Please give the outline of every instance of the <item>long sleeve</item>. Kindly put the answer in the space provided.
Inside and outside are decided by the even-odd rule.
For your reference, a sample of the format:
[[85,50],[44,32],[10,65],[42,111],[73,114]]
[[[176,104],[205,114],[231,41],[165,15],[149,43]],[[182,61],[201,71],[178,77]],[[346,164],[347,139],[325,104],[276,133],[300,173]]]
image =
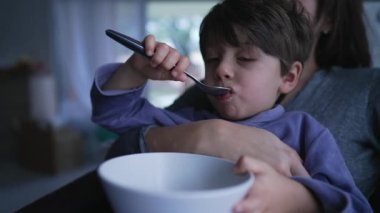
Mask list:
[[356,186],[337,145],[330,132],[327,129],[321,132],[311,143],[307,144],[304,162],[305,167],[309,172],[312,178],[306,178],[296,177],[295,179],[310,189],[321,202],[325,212],[372,212],[368,201]]
[[352,174],[357,185],[368,199],[373,193],[375,188],[380,186],[380,98],[380,68],[344,69],[337,67],[330,70],[321,70],[315,73],[312,78],[308,83],[286,107],[287,111],[296,110],[300,110],[309,113],[332,132],[341,150],[348,167]]
[[145,99],[141,97],[144,87],[144,86],[136,88],[130,90],[104,91],[101,90],[101,86],[105,83],[117,68],[119,64],[109,64],[100,68],[95,75],[95,80],[91,90],[92,112],[92,121],[112,131],[120,134],[126,131],[137,127],[154,124],[155,125],[170,126],[189,122],[190,121],[178,115],[163,109],[160,109],[154,106]]
[[347,167],[336,141],[328,129],[324,127],[312,117],[305,113],[301,112],[288,112],[282,119],[276,121],[278,125],[271,123],[276,129],[268,127],[267,129],[273,132],[286,143],[296,150],[303,161],[303,165],[309,173],[311,177],[293,177],[293,179],[299,182],[309,189],[321,203],[323,208],[324,212],[372,212],[371,208],[366,198],[361,192],[355,184],[354,180]]

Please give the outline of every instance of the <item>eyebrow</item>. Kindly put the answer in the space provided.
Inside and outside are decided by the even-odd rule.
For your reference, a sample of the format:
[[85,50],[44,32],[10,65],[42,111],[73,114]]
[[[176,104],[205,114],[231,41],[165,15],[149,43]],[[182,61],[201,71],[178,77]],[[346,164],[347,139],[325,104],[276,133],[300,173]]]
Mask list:
[[260,54],[260,56],[263,52],[263,50],[261,48],[254,44],[250,42],[246,42],[242,43],[238,46],[241,48],[245,51],[251,52],[256,54]]

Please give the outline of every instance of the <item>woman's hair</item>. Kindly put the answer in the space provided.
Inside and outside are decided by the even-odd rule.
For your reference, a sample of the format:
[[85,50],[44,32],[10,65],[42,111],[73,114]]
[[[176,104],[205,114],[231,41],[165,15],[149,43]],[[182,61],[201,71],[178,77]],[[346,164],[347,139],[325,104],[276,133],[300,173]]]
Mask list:
[[294,0],[224,0],[212,8],[202,21],[200,29],[200,48],[203,58],[205,58],[205,49],[215,47],[221,44],[228,44],[236,47],[246,45],[253,45],[259,48],[266,54],[271,55],[280,59],[282,74],[286,73],[289,70],[289,66],[296,61],[303,63],[308,57],[311,50],[313,35],[311,26],[301,7]]
[[333,66],[337,66],[349,68],[360,67],[367,67],[371,66],[371,55],[369,49],[368,39],[366,34],[366,30],[364,22],[363,5],[362,0],[318,0],[317,14],[316,19],[318,20],[322,17],[330,21],[331,25],[331,29],[327,34],[322,33],[316,47],[316,53],[315,55],[317,63],[320,68],[329,68]]

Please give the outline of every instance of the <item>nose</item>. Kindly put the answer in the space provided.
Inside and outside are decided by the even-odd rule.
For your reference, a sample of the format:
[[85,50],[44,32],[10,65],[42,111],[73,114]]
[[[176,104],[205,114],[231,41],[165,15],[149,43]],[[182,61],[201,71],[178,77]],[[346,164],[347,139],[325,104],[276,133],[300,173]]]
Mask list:
[[215,73],[219,81],[220,80],[228,80],[232,79],[234,74],[233,73],[232,68],[229,64],[229,63],[225,61],[221,61],[216,68]]

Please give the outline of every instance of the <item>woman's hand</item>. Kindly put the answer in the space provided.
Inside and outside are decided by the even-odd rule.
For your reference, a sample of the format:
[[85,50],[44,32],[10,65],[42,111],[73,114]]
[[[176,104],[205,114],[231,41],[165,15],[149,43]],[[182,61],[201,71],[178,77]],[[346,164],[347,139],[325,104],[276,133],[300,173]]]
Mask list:
[[245,155],[258,159],[265,162],[274,168],[278,172],[286,176],[297,175],[307,175],[306,171],[302,165],[301,161],[297,153],[292,149],[281,141],[274,135],[268,131],[252,127],[241,125],[218,119],[210,119],[177,126],[169,127],[154,127],[149,130],[145,138],[150,151],[166,151],[196,153],[220,157],[234,161],[237,161],[240,156]]
[[236,164],[235,169],[236,173],[243,173],[250,172],[255,175],[255,180],[253,185],[244,199],[235,205],[234,212],[313,212],[320,212],[319,205],[317,201],[309,190],[301,184],[287,177],[280,174],[267,164],[261,161],[248,157],[241,157]]

